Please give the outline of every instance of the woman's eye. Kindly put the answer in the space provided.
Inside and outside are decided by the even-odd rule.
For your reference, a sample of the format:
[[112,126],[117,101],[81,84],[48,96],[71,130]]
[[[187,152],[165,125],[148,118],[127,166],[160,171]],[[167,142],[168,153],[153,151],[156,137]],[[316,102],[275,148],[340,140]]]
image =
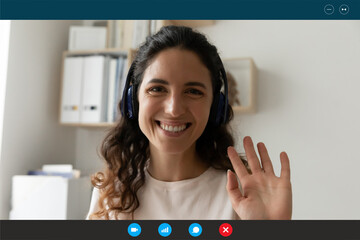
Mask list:
[[202,91],[195,89],[191,89],[187,90],[187,93],[194,95],[200,96],[204,95]]
[[153,87],[149,88],[147,92],[151,94],[154,94],[163,92],[166,90],[162,87]]

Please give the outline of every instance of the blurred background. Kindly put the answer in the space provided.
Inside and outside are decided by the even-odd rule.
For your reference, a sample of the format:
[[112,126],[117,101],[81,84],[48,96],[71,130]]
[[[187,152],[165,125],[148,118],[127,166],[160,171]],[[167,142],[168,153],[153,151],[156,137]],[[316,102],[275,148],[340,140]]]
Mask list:
[[[254,105],[251,111],[237,111],[231,126],[237,140],[236,149],[243,153],[242,138],[248,135],[256,142],[265,142],[276,171],[280,173],[280,151],[286,151],[290,158],[293,193],[293,219],[360,219],[360,183],[358,147],[360,143],[360,80],[360,21],[230,21],[221,20],[206,24],[193,24],[195,28],[208,36],[209,40],[218,47],[221,57],[225,59],[252,58],[257,73]],[[81,219],[85,217],[90,199],[90,175],[103,168],[103,163],[97,153],[100,144],[110,124],[76,125],[64,124],[60,122],[63,63],[63,52],[70,49],[70,26],[83,26],[106,25],[106,47],[120,47],[110,40],[109,22],[81,21],[0,21],[0,167],[0,219],[8,219],[14,204],[22,204],[29,195],[37,193],[39,184],[26,186],[26,195],[14,199],[13,186],[14,176],[27,174],[29,170],[41,169],[44,164],[70,164],[81,172],[81,184],[71,183],[77,179],[66,179],[64,188],[60,194],[64,195],[63,219]],[[53,192],[38,194],[39,199],[48,199],[58,187],[47,187]],[[82,207],[75,217],[68,213],[77,206]],[[80,195],[82,201],[72,201]],[[129,47],[136,48],[133,41]],[[246,94],[249,90],[243,91],[239,94]],[[27,211],[20,207],[17,211]]]

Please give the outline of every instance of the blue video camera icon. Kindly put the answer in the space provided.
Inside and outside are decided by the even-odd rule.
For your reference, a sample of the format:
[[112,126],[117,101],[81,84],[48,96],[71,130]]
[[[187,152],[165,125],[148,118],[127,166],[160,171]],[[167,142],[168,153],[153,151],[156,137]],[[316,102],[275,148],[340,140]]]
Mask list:
[[140,225],[136,223],[133,223],[129,225],[128,228],[128,234],[133,237],[139,236],[141,232],[141,229]]

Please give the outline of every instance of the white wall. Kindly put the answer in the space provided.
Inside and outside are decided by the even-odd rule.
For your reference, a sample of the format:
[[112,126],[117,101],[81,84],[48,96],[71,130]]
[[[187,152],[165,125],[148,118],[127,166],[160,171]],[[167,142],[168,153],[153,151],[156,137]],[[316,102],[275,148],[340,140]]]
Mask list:
[[1,161],[0,176],[1,180],[0,209],[0,219],[8,218],[10,208],[11,176],[18,174],[25,174],[29,170],[41,168],[42,164],[49,163],[75,163],[75,145],[76,133],[74,128],[61,127],[58,123],[60,77],[62,53],[67,47],[69,26],[82,23],[78,21],[12,21],[11,25],[7,83],[6,90]]
[[293,218],[298,219],[360,219],[360,158],[358,152],[360,140],[360,70],[360,21],[217,21],[216,26],[201,28],[213,41],[224,57],[239,57],[248,56],[253,57],[259,70],[258,103],[258,112],[252,115],[246,114],[236,116],[233,126],[240,135],[238,139],[247,135],[252,136],[256,142],[263,141],[268,147],[273,160],[279,172],[279,153],[284,150],[289,154],[291,163],[294,204]]

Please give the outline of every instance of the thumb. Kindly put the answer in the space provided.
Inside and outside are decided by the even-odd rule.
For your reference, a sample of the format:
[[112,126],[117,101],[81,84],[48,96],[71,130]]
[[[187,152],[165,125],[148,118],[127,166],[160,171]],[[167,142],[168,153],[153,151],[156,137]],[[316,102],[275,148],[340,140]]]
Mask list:
[[235,211],[239,203],[243,198],[243,196],[239,188],[237,178],[235,174],[230,170],[228,170],[227,173],[227,184],[226,188],[233,208],[234,208]]

